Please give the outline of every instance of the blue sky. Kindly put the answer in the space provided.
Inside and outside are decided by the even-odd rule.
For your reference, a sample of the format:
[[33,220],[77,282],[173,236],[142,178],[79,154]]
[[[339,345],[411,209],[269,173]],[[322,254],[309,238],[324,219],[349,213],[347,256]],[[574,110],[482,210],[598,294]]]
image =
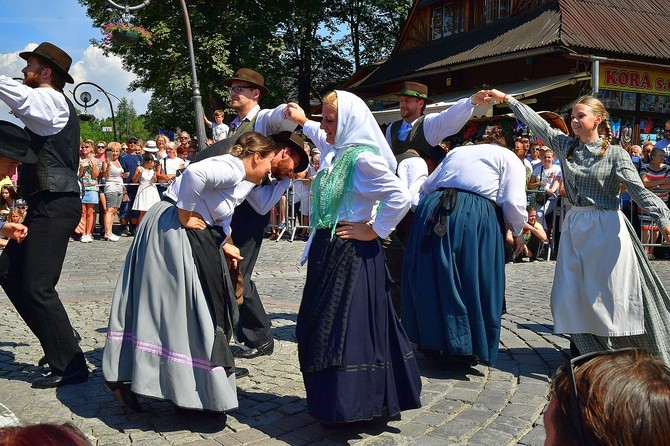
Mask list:
[[[17,56],[19,52],[34,48],[39,42],[48,41],[64,49],[74,60],[70,73],[77,82],[89,81],[97,83],[107,91],[119,97],[126,97],[133,100],[137,113],[144,113],[150,97],[149,93],[136,92],[132,93],[127,91],[128,84],[134,79],[134,75],[123,70],[120,59],[113,57],[109,58],[102,55],[101,51],[91,46],[89,42],[92,38],[97,39],[101,37],[99,29],[93,28],[92,21],[86,16],[84,8],[75,0],[0,0],[0,74],[12,77],[21,77],[21,70],[26,63]],[[95,110],[88,109],[99,117],[111,116],[106,98],[95,95],[96,91],[92,89],[91,94],[100,101]],[[8,108],[0,102],[0,119],[8,119]],[[112,97],[112,103],[116,109],[118,102]],[[65,90],[72,90],[73,85],[69,84]],[[79,94],[86,87],[82,87],[77,90]]]

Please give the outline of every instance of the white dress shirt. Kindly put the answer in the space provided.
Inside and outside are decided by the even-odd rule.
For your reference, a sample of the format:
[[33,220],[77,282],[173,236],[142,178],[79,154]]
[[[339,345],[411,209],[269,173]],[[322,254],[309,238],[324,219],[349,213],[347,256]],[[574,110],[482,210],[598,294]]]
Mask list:
[[441,188],[457,188],[477,194],[493,201],[502,208],[504,218],[515,236],[521,235],[527,219],[525,183],[525,168],[513,152],[503,147],[492,144],[481,144],[459,147],[450,151],[442,162],[421,186],[421,194],[425,196]]
[[[452,135],[458,133],[471,117],[475,106],[471,103],[470,98],[463,98],[449,108],[438,113],[432,113],[425,115],[423,123],[423,131],[427,142],[432,146],[437,146],[444,138]],[[385,136],[388,143],[391,145],[391,125],[388,125]],[[418,119],[412,121],[411,126],[413,127]]]
[[250,122],[257,115],[253,130],[265,136],[276,134],[282,131],[292,131],[296,128],[296,124],[291,120],[285,117],[284,112],[287,104],[282,104],[273,109],[261,109],[258,104],[248,112],[247,115],[240,117],[239,115],[232,120],[231,124],[231,128],[237,128],[247,118]]
[[0,75],[0,99],[8,105],[18,119],[22,121],[28,129],[40,136],[50,136],[56,134],[62,130],[68,122],[70,115],[69,108],[63,93],[49,87],[31,88],[7,76]]

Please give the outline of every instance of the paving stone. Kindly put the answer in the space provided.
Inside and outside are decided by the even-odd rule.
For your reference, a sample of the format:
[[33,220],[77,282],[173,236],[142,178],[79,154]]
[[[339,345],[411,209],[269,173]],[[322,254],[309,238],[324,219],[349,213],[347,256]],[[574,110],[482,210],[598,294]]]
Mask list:
[[[481,364],[461,371],[446,363],[436,366],[419,358],[423,386],[422,407],[403,412],[401,419],[367,428],[333,432],[325,430],[307,414],[304,386],[298,364],[295,328],[306,268],[297,262],[305,242],[264,243],[253,276],[273,324],[273,333],[276,341],[274,354],[243,361],[252,374],[238,383],[240,409],[229,412],[226,423],[210,420],[184,420],[176,415],[170,402],[140,397],[145,412],[135,413],[118,403],[104,384],[102,357],[111,298],[131,238],[124,238],[117,243],[70,244],[58,290],[74,327],[83,335],[82,346],[91,372],[89,383],[65,387],[56,391],[30,389],[30,382],[45,370],[35,365],[42,354],[39,344],[0,290],[0,331],[3,335],[0,351],[0,401],[14,411],[22,422],[33,423],[49,421],[74,423],[97,445],[142,445],[191,444],[196,446],[283,445],[317,445],[368,444],[405,446],[515,444],[534,446],[544,444],[543,411],[547,403],[551,376],[568,356],[568,339],[564,336],[554,334],[548,297],[555,262],[541,262],[506,265],[508,314],[503,317],[499,360],[494,368]],[[664,283],[670,283],[670,262],[652,262]]]

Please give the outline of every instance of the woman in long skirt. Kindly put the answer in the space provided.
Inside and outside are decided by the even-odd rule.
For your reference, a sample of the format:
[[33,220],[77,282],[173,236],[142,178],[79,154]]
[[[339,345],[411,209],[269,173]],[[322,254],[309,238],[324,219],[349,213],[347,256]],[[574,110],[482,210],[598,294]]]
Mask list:
[[191,166],[173,182],[166,194],[168,200],[158,203],[149,210],[140,225],[129,251],[114,293],[103,360],[103,370],[106,382],[126,404],[137,410],[141,408],[135,398],[136,394],[172,401],[177,407],[221,412],[237,407],[235,365],[229,346],[237,307],[223,254],[234,266],[239,257],[238,249],[228,242],[219,248],[231,231],[226,223],[235,208],[270,171],[276,148],[271,140],[255,132],[242,136],[228,154],[209,158]]
[[551,304],[555,333],[569,333],[581,353],[626,347],[644,348],[670,365],[670,297],[653,269],[633,228],[619,209],[618,194],[622,183],[636,202],[644,208],[658,225],[666,241],[670,241],[670,211],[664,202],[644,186],[628,154],[620,147],[612,144],[608,112],[597,98],[590,96],[580,97],[572,109],[571,126],[575,137],[565,135],[553,129],[531,109],[503,92],[491,90],[487,92],[491,100],[506,101],[517,117],[525,122],[531,130],[557,153],[560,160],[567,198],[573,206],[564,219],[551,296]]
[[484,362],[494,366],[497,359],[505,290],[504,253],[504,234],[509,226],[515,237],[515,256],[523,246],[522,232],[527,220],[524,165],[507,146],[499,128],[495,128],[484,144],[459,147],[450,151],[442,162],[421,187],[423,198],[418,205],[409,237],[402,278],[402,322],[411,340],[428,356],[469,363]]
[[[299,359],[306,390],[308,412],[324,424],[342,423],[367,420],[384,415],[397,415],[400,411],[420,407],[421,381],[413,351],[393,308],[387,287],[383,252],[379,237],[387,237],[410,207],[409,192],[389,169],[389,162],[393,157],[383,135],[364,102],[353,94],[335,90],[324,97],[323,119],[321,124],[307,120],[297,105],[289,109],[292,118],[304,127],[305,133],[321,150],[325,157],[333,157],[329,167],[318,172],[312,187],[312,212],[310,220],[316,229],[308,245],[308,262],[307,277],[296,328]],[[374,222],[370,222],[376,209]]]

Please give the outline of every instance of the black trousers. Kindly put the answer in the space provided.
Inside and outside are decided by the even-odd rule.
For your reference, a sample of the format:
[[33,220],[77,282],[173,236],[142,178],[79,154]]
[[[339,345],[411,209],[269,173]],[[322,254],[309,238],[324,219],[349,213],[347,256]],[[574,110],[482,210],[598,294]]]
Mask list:
[[84,355],[77,343],[71,323],[55,288],[59,280],[67,249],[69,237],[74,231],[81,217],[81,200],[78,193],[61,193],[41,192],[27,197],[28,213],[24,223],[28,228],[28,235],[21,244],[10,240],[0,257],[0,284],[21,316],[40,342],[53,373],[59,375],[72,372],[86,366]]
[[233,245],[238,247],[243,258],[237,265],[243,275],[244,287],[243,303],[239,308],[239,321],[236,328],[236,333],[238,341],[251,348],[255,348],[272,340],[271,323],[269,318],[264,309],[254,282],[251,278],[260,249],[263,238],[265,227],[269,224],[270,214],[260,215],[245,201],[235,208],[231,223]]

